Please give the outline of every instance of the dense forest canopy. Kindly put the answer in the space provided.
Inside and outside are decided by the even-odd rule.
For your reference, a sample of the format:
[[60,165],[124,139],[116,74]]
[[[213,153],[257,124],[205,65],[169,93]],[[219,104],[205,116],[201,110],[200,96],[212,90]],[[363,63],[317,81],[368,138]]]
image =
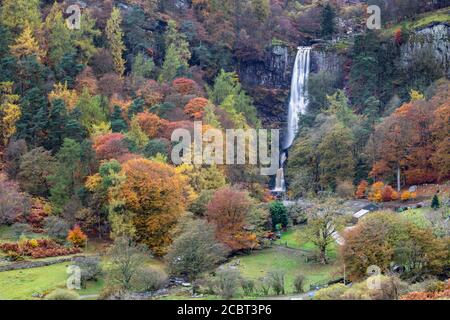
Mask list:
[[[318,250],[319,262],[326,265],[333,235],[342,221],[336,218],[337,206],[320,197],[357,198],[379,203],[414,199],[416,185],[446,183],[450,177],[450,88],[448,58],[449,1],[371,0],[105,0],[99,1],[1,0],[0,15],[0,227],[26,228],[55,240],[24,241],[24,251],[14,244],[2,250],[17,260],[21,255],[35,258],[78,253],[89,237],[115,242],[110,259],[118,266],[127,259],[139,266],[143,254],[165,259],[172,273],[194,279],[236,253],[260,249],[279,232],[294,221],[308,221],[306,237]],[[252,66],[262,66],[278,47],[285,51],[285,78],[298,46],[312,46],[313,51],[340,61],[341,71],[316,67],[308,79],[308,111],[300,119],[300,131],[289,153],[286,174],[288,193],[281,195],[287,199],[320,199],[315,213],[287,209],[270,190],[270,181],[253,165],[175,165],[170,157],[175,144],[170,138],[175,129],[194,130],[194,121],[202,121],[202,130],[215,129],[283,128],[284,123],[272,123],[266,108],[276,104],[287,105],[289,87],[283,84],[272,87],[269,80],[255,85],[241,76]],[[409,267],[412,260],[394,251],[404,244],[398,233],[415,240],[428,260],[414,261],[429,266],[425,272],[437,276],[448,275],[448,233],[437,233],[382,215],[360,224],[348,237],[347,249],[359,253],[359,238],[374,236],[371,227],[389,226],[389,239],[375,244],[388,249],[380,262],[372,255],[366,260],[389,268],[389,259]],[[445,30],[436,47],[417,45],[424,41],[419,31],[438,25]],[[366,25],[368,5],[381,7],[382,29],[369,31]],[[343,253],[354,281],[362,279],[366,265]],[[81,9],[80,28],[70,28],[68,5],[76,5]],[[125,277],[112,272],[116,289],[131,290],[133,276]],[[270,79],[278,65],[253,78]],[[425,274],[414,266],[410,271],[418,279]],[[234,281],[231,274],[218,274],[221,281]],[[73,245],[69,248],[57,245],[66,241]],[[441,208],[439,196],[432,205]],[[441,44],[446,43],[447,52],[442,52]]]

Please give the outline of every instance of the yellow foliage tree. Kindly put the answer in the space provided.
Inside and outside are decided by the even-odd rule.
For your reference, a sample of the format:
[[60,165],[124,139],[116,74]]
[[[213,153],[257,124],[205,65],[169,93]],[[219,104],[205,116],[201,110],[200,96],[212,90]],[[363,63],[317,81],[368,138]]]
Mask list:
[[5,146],[12,135],[14,135],[16,131],[16,127],[15,125],[21,116],[21,111],[19,106],[17,103],[19,99],[19,96],[12,93],[12,88],[13,84],[10,82],[2,82],[0,85],[0,133],[1,143]]
[[182,175],[176,172],[174,168],[166,164],[144,159],[135,159],[127,162],[123,165],[121,173],[126,176],[126,180],[120,185],[117,195],[117,199],[123,200],[124,209],[132,214],[132,219],[136,232],[135,237],[138,242],[147,244],[154,254],[161,256],[165,254],[172,241],[172,237],[171,232],[184,211],[186,206],[187,200],[184,195],[185,185],[186,181]]
[[33,32],[30,26],[26,25],[22,33],[16,40],[15,44],[10,47],[12,55],[19,59],[27,56],[36,55],[36,58],[40,61],[41,57],[44,56],[44,52],[40,48],[38,43],[34,37]]
[[78,95],[76,91],[68,89],[67,82],[63,84],[61,83],[57,83],[54,85],[54,89],[49,93],[48,98],[51,103],[52,103],[56,100],[60,99],[64,101],[68,109],[68,111],[72,111],[75,107],[78,101]]
[[123,33],[121,29],[122,18],[119,8],[114,8],[111,14],[110,18],[107,22],[106,30],[106,34],[108,41],[109,48],[113,59],[115,70],[118,75],[122,77],[125,71],[125,61],[123,58],[123,53],[125,50],[125,46],[123,42]]

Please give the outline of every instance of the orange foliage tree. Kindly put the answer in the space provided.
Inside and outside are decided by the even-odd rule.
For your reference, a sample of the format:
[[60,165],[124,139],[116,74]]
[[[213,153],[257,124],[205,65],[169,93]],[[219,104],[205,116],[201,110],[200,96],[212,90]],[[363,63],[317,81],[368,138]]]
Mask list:
[[159,130],[162,124],[162,121],[160,117],[155,114],[146,111],[136,115],[136,119],[139,125],[139,126],[147,136],[151,139],[157,137],[158,133]]
[[388,185],[384,187],[382,191],[382,198],[383,202],[385,202],[394,201],[399,199],[399,194],[390,186]]
[[141,97],[143,98],[147,105],[152,106],[156,105],[163,102],[164,98],[164,94],[163,91],[160,86],[156,81],[152,80],[148,80],[147,82],[142,85],[136,90],[136,94]]
[[397,191],[400,191],[401,183],[401,176],[403,172],[405,184],[419,184],[432,182],[450,177],[450,142],[448,138],[448,133],[450,129],[450,82],[442,79],[435,87],[435,95],[429,100],[413,97],[412,101],[404,104],[377,126],[367,149],[373,158],[373,168],[370,176],[375,178],[388,176],[397,173]]
[[144,159],[137,159],[126,162],[123,166],[121,173],[126,176],[126,180],[122,184],[118,193],[118,198],[123,200],[126,209],[134,214],[133,223],[136,230],[135,240],[141,243],[147,244],[154,254],[161,256],[165,254],[172,241],[172,237],[171,232],[184,211],[187,204],[185,199],[186,181],[185,177],[178,173],[169,165]]
[[68,234],[67,239],[70,243],[76,247],[83,247],[86,243],[86,241],[88,238],[84,233],[79,226],[75,226],[72,230],[70,230]]
[[401,45],[403,41],[402,36],[402,31],[399,27],[394,33],[394,41],[396,45]]
[[365,180],[364,180],[360,182],[356,191],[355,195],[357,199],[362,199],[366,197],[366,193],[369,185],[367,181]]
[[216,235],[218,240],[228,246],[232,251],[236,251],[254,248],[257,244],[256,235],[245,230],[247,217],[251,204],[247,192],[237,190],[229,187],[225,187],[216,191],[207,207],[206,215],[209,222],[214,224],[217,228]]
[[172,83],[173,88],[180,94],[183,95],[195,94],[197,90],[197,85],[195,81],[191,79],[185,78],[176,78]]
[[207,99],[203,98],[195,98],[191,100],[190,100],[188,104],[185,107],[185,113],[195,120],[199,120],[203,118],[205,109],[209,102]]
[[128,149],[125,142],[125,136],[120,133],[110,133],[112,134],[107,134],[99,136],[94,139],[94,143],[93,147],[99,160],[104,160],[117,159],[126,154],[130,152]]

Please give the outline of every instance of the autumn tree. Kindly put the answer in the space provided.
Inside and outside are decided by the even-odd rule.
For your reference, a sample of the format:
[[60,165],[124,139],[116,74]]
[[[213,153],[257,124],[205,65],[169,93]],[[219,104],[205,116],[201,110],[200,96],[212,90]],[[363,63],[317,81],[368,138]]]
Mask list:
[[57,100],[63,100],[68,110],[68,111],[72,111],[75,107],[78,101],[78,95],[76,91],[74,90],[69,89],[68,86],[67,82],[63,84],[61,83],[55,83],[53,90],[49,93],[48,98],[49,102],[52,103]]
[[45,30],[47,34],[48,48],[48,55],[51,62],[54,66],[58,65],[61,61],[64,56],[69,54],[75,51],[72,40],[73,40],[71,30],[68,29],[66,22],[63,16],[63,10],[62,6],[55,2],[52,7],[49,14],[46,18],[44,25]]
[[320,170],[322,171],[321,178],[321,184],[336,187],[338,179],[344,180],[349,177],[352,177],[354,171],[355,163],[352,151],[352,148],[354,144],[354,138],[352,132],[342,124],[338,123],[324,136],[322,141],[318,146],[318,151],[321,155]]
[[0,192],[0,226],[5,224],[9,225],[14,223],[18,217],[25,213],[29,210],[29,204],[27,199],[25,195],[21,193],[18,186],[15,182],[8,180],[4,174],[0,174],[0,188],[3,192]]
[[224,187],[215,192],[207,208],[206,216],[208,221],[217,227],[216,236],[218,240],[228,246],[231,250],[236,251],[247,249],[254,249],[257,245],[256,236],[253,234],[245,230],[248,212],[251,205],[247,192],[235,190],[229,187]]
[[99,160],[103,160],[118,159],[129,152],[128,148],[125,141],[125,135],[118,133],[112,133],[110,134],[102,135],[95,138],[93,147],[96,153],[96,155]]
[[364,181],[361,181],[357,188],[355,195],[357,199],[362,199],[366,197],[369,184],[368,183],[366,180],[362,180]]
[[251,0],[254,13],[255,14],[259,21],[263,22],[268,18],[270,11],[270,1],[266,0]]
[[88,238],[85,233],[81,230],[80,226],[76,225],[72,230],[70,230],[67,236],[67,239],[73,246],[78,247],[84,247]]
[[185,113],[195,120],[199,120],[203,118],[206,106],[210,103],[207,99],[203,98],[195,98],[191,100],[190,100],[188,104],[186,105],[184,109]]
[[116,73],[122,77],[125,71],[125,61],[123,58],[123,54],[126,48],[123,42],[123,33],[121,27],[122,19],[120,9],[115,7],[112,12],[110,18],[107,23],[106,30],[106,37],[107,35],[109,49],[113,58]]
[[53,175],[55,168],[55,160],[50,151],[45,150],[42,146],[37,148],[33,149],[23,155],[20,162],[20,167],[18,176],[21,187],[30,194],[38,196],[45,196],[48,194],[50,187],[46,177]]
[[111,248],[108,253],[111,263],[111,269],[107,280],[114,286],[115,285],[119,286],[119,290],[122,292],[131,290],[133,286],[133,283],[136,279],[143,264],[151,256],[144,244],[138,244],[132,241],[131,239],[122,237],[115,240],[114,244]]
[[34,55],[39,62],[43,55],[43,51],[40,48],[38,43],[34,37],[33,31],[29,25],[26,25],[23,30],[21,34],[16,40],[15,44],[11,45],[11,51],[12,55],[19,59],[22,59],[28,56]]
[[318,250],[320,263],[327,264],[329,261],[327,254],[330,247],[335,241],[334,237],[336,232],[340,229],[341,222],[336,213],[337,205],[335,201],[329,200],[316,207],[309,210],[308,215],[308,223],[306,228],[299,236],[300,240],[313,243]]
[[197,84],[194,80],[186,78],[176,78],[172,83],[172,85],[177,92],[182,95],[184,95],[195,94],[195,93],[197,89]]
[[16,132],[16,123],[21,116],[21,110],[18,104],[19,99],[18,95],[13,94],[13,84],[10,82],[0,82],[0,141],[1,145],[6,146],[9,140]]
[[139,126],[147,136],[151,139],[156,138],[158,132],[161,127],[162,123],[161,119],[155,114],[145,111],[146,112],[138,113],[136,116],[136,120]]
[[6,26],[16,35],[20,34],[24,28],[28,25],[31,30],[36,30],[40,26],[41,22],[41,15],[39,6],[41,1],[39,0],[6,0],[2,2],[0,17],[2,24]]
[[196,279],[199,275],[212,269],[225,258],[226,251],[225,247],[216,241],[214,227],[210,225],[204,220],[194,220],[186,223],[183,227],[182,233],[176,238],[170,249],[166,258],[169,263],[169,267],[173,275],[182,276],[186,276],[192,281]]
[[171,231],[184,211],[186,204],[184,197],[185,179],[167,164],[159,163],[144,159],[130,160],[122,165],[122,174],[126,176],[126,180],[120,187],[118,194],[118,199],[123,199],[125,208],[135,214],[134,223],[136,230],[136,241],[147,244],[153,252],[158,255],[162,255],[166,253],[168,247],[172,241]]
[[421,228],[390,212],[378,212],[364,219],[353,229],[344,234],[345,243],[341,250],[341,255],[346,265],[351,280],[357,280],[365,277],[368,267],[374,265],[379,266],[383,272],[389,272],[392,262],[404,267],[406,271],[405,276],[412,277],[424,274],[435,274],[441,272],[448,260],[448,252],[445,248],[445,241],[436,238],[428,228]]

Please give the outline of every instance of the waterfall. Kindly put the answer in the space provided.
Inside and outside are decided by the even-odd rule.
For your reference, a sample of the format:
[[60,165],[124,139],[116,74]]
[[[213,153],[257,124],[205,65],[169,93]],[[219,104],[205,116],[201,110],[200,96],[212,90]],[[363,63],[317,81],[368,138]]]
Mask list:
[[278,194],[286,191],[284,172],[284,165],[287,158],[287,151],[292,145],[299,130],[299,125],[300,115],[306,112],[308,101],[307,83],[310,71],[310,59],[311,47],[299,47],[295,62],[294,68],[292,76],[291,89],[287,124],[285,140],[283,146],[283,152],[280,163],[280,168],[277,173],[275,188],[271,191]]
[[299,47],[295,63],[292,77],[291,90],[287,127],[287,129],[284,146],[284,150],[290,149],[299,130],[299,120],[301,114],[305,114],[308,102],[307,97],[307,81],[309,77],[310,69],[310,59],[311,47]]

